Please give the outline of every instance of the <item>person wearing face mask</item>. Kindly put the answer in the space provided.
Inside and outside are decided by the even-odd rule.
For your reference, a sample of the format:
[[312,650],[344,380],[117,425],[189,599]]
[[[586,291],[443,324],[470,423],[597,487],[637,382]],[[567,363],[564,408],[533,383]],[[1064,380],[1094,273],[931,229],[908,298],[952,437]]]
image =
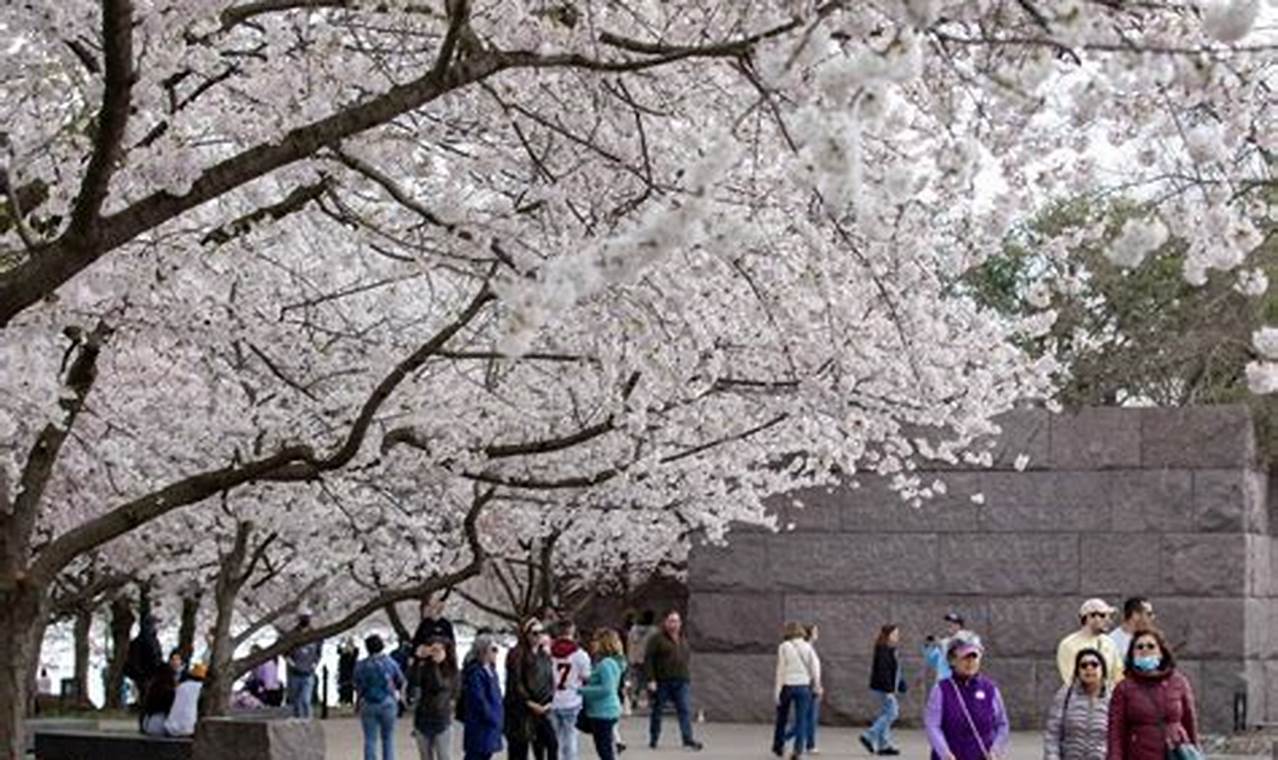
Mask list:
[[1174,656],[1162,634],[1154,629],[1134,632],[1126,660],[1126,678],[1114,690],[1110,707],[1108,727],[1108,760],[1156,760],[1203,757],[1197,748],[1198,738],[1195,698],[1192,687],[1187,678],[1177,670]]
[[1083,649],[1077,654],[1072,682],[1059,690],[1049,711],[1044,736],[1043,760],[1106,760],[1107,746],[1108,714],[1111,695],[1107,685],[1107,666],[1104,658],[1097,649]]
[[997,683],[980,672],[984,653],[982,644],[976,637],[959,634],[949,640],[947,655],[951,676],[938,682],[930,693],[924,713],[924,723],[928,740],[932,750],[931,760],[997,760],[1008,757],[1010,734],[1010,723]]

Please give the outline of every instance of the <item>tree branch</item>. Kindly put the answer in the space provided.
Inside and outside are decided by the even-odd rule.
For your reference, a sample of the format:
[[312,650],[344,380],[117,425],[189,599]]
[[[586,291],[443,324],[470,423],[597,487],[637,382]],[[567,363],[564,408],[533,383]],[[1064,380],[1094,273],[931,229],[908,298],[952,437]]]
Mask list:
[[74,342],[72,350],[77,355],[68,370],[64,382],[71,395],[64,395],[59,402],[64,415],[59,422],[51,422],[44,427],[29,453],[19,481],[18,493],[13,505],[13,527],[0,542],[12,541],[13,557],[26,558],[31,550],[30,540],[39,514],[40,504],[63,445],[71,432],[96,378],[96,364],[104,344],[114,330],[101,319],[92,331],[85,337],[78,328],[68,328],[66,333]]
[[256,480],[283,482],[313,479],[322,473],[343,467],[353,459],[363,442],[378,410],[398,386],[476,317],[495,296],[485,282],[461,314],[387,374],[367,398],[342,445],[328,457],[317,460],[311,447],[298,445],[284,448],[271,456],[194,475],[114,509],[67,532],[45,546],[32,566],[32,575],[48,581],[78,555],[175,509],[201,501],[213,495]]
[[72,211],[67,233],[68,238],[87,240],[95,234],[96,223],[107,194],[111,177],[122,155],[122,143],[130,111],[131,89],[134,79],[132,41],[133,7],[131,0],[101,0],[103,50],[105,64],[103,101],[98,113],[92,154]]
[[173,195],[166,191],[156,192],[99,221],[91,240],[81,240],[66,236],[55,243],[42,246],[37,254],[13,269],[0,274],[0,329],[7,325],[12,318],[53,291],[108,252],[132,240],[140,234],[284,166],[311,156],[323,147],[385,123],[398,116],[433,101],[451,91],[493,75],[503,68],[503,59],[487,54],[470,57],[451,67],[441,80],[430,74],[391,88],[382,94],[304,126],[293,129],[279,139],[263,143],[217,163],[203,171],[185,194]]
[[255,225],[268,219],[276,221],[301,210],[309,203],[321,197],[327,190],[332,182],[325,176],[315,183],[298,187],[277,203],[257,209],[215,229],[204,235],[199,242],[203,245],[219,246],[250,233]]
[[451,589],[480,573],[487,558],[478,530],[478,519],[485,506],[493,499],[494,489],[488,489],[476,495],[463,523],[463,529],[471,555],[471,561],[464,567],[454,572],[432,577],[422,583],[383,592],[334,622],[320,627],[296,630],[282,636],[271,646],[232,662],[229,669],[229,677],[235,679],[263,662],[272,660],[303,644],[321,640],[344,632],[389,604],[418,598],[443,589]]
[[313,451],[307,446],[290,446],[270,456],[193,475],[113,509],[62,534],[45,546],[31,566],[30,575],[39,582],[46,583],[75,558],[89,549],[107,542],[177,508],[198,502],[218,493],[258,479],[287,464],[297,461],[313,461]]
[[516,613],[498,608],[483,601],[463,589],[459,588],[455,592],[473,606],[481,611],[517,625],[522,622],[521,617]]
[[309,597],[325,584],[328,579],[323,577],[319,577],[314,579],[295,597],[290,601],[277,607],[247,627],[238,634],[231,637],[232,649],[237,649],[260,631],[299,608],[304,602]]

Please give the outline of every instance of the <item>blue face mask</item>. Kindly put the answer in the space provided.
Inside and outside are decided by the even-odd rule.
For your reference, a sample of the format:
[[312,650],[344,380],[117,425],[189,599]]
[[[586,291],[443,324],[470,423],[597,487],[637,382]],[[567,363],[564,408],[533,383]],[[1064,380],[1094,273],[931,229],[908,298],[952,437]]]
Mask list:
[[1140,656],[1133,659],[1133,663],[1136,668],[1143,672],[1151,672],[1157,670],[1161,662],[1161,658],[1156,656]]

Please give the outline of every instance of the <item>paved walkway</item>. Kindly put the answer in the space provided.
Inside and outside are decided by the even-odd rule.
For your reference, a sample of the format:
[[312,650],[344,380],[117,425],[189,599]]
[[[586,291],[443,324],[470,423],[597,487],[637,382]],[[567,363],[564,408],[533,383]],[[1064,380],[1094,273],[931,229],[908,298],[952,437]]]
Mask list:
[[[698,737],[706,745],[701,753],[690,753],[678,747],[678,731],[673,719],[668,719],[663,732],[663,744],[654,752],[646,747],[647,718],[630,718],[623,721],[623,737],[629,746],[621,760],[691,760],[694,756],[700,760],[770,760],[771,727],[757,724],[732,724],[710,723],[695,726]],[[362,760],[362,736],[358,722],[349,718],[324,720],[329,760]],[[822,727],[818,737],[821,752],[814,758],[869,758],[857,742],[857,729]],[[928,754],[922,731],[900,731],[897,736],[903,760],[926,760]],[[1038,760],[1041,756],[1040,736],[1036,733],[1014,734],[1012,755],[1005,760]],[[410,733],[412,728],[407,720],[401,720],[397,726],[396,760],[417,760],[418,755]],[[582,734],[581,760],[595,760],[595,752],[588,739]],[[455,731],[454,742],[460,747],[460,731]],[[452,757],[460,760],[461,754],[458,748]],[[498,754],[495,760],[504,760],[505,752]]]

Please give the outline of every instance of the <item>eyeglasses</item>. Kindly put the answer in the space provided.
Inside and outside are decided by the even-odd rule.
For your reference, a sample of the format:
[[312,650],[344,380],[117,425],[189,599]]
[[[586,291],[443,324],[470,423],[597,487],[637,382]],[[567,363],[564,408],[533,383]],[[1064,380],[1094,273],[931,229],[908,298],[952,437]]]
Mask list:
[[1136,651],[1156,651],[1159,649],[1159,645],[1154,642],[1142,642],[1135,644],[1134,649]]
[[1099,661],[1089,660],[1078,663],[1081,670],[1082,669],[1098,669],[1102,666]]
[[1103,619],[1109,617],[1108,613],[1100,612],[1092,612],[1087,615],[1088,618],[1099,618]]

